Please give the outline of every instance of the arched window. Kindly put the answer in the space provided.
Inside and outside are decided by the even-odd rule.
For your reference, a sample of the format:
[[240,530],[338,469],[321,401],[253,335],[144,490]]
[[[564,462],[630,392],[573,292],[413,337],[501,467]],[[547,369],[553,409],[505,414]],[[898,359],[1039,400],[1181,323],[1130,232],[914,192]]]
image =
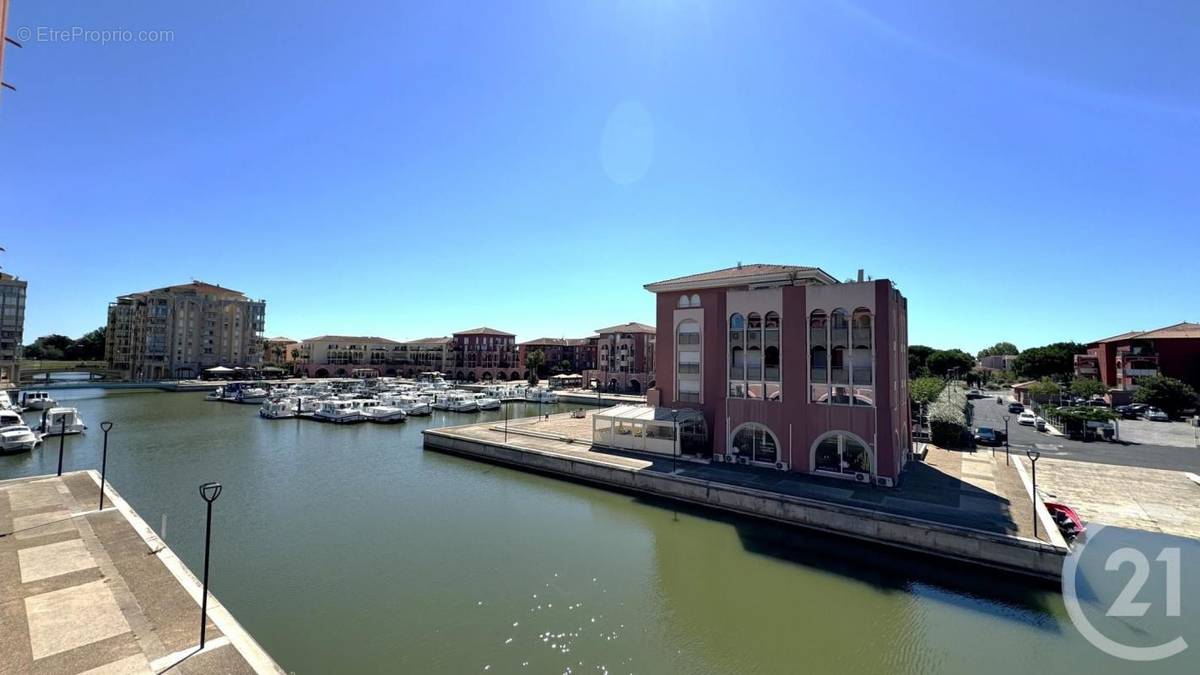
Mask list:
[[700,296],[697,294],[693,294],[690,298],[690,307],[696,308],[701,306]]
[[685,308],[689,308],[691,306],[689,297],[686,295],[681,295],[676,306],[681,309]]
[[760,315],[756,313],[750,313],[747,317],[747,321],[748,329],[754,330],[762,328],[762,319]]
[[826,348],[822,346],[815,346],[810,349],[811,355],[810,359],[811,375],[811,381],[814,383],[828,383],[828,356]]
[[830,323],[830,340],[832,345],[837,345],[848,346],[849,320],[846,310],[839,308],[831,312]]
[[745,380],[745,350],[739,346],[733,346],[730,351],[730,380]]
[[809,340],[810,346],[815,346],[819,345],[824,346],[828,344],[828,319],[826,313],[821,310],[815,310],[810,315]]
[[744,318],[741,314],[735,313],[730,316],[729,323],[731,330],[743,330],[745,326]]
[[852,346],[870,348],[872,344],[872,337],[871,333],[872,323],[872,317],[869,310],[860,307],[854,311],[853,318]]
[[681,322],[678,328],[677,345],[700,345],[700,328],[699,323],[693,320],[686,320]]
[[734,453],[740,456],[747,457],[752,461],[775,464],[778,460],[778,443],[771,431],[764,426],[754,423],[746,423],[735,433],[732,444]]
[[841,431],[833,431],[821,436],[813,445],[812,452],[813,470],[849,476],[859,473],[872,474],[871,451],[862,439],[852,433]]
[[778,329],[780,326],[780,317],[776,312],[772,311],[765,314],[765,327],[769,329],[773,328]]

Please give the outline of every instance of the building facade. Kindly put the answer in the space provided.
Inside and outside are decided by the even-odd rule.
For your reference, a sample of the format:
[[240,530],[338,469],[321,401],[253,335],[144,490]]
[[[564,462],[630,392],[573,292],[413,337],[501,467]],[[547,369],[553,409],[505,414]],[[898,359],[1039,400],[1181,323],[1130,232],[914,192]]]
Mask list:
[[323,335],[302,340],[300,344],[300,357],[295,366],[296,373],[311,377],[349,377],[371,371],[376,375],[387,375],[390,368],[394,369],[399,357],[400,342],[386,338],[374,336]]
[[648,395],[649,405],[701,411],[709,428],[713,460],[773,467],[783,470],[818,474],[893,486],[912,451],[907,374],[907,308],[905,299],[889,280],[840,282],[817,267],[749,264],[646,285],[657,296],[657,380]]
[[121,372],[125,379],[144,380],[197,377],[207,368],[218,366],[238,368],[261,368],[263,360],[263,333],[265,321],[265,300],[251,300],[241,292],[198,281],[122,296],[109,305],[105,352],[109,369]]
[[656,327],[636,322],[597,329],[596,369],[584,372],[585,384],[610,392],[640,394],[655,386],[656,337]]
[[7,273],[0,272],[0,389],[10,385],[15,386],[19,381],[20,360],[22,356],[23,332],[27,287],[27,282]]
[[400,360],[397,366],[397,374],[406,377],[413,378],[424,372],[446,372],[454,365],[454,339],[450,337],[429,337],[404,342],[399,346]]
[[518,344],[519,360],[523,377],[528,378],[531,373],[527,362],[528,354],[534,351],[541,351],[544,357],[543,374],[580,374],[596,368],[599,336],[586,338],[540,338]]
[[514,334],[487,327],[481,327],[453,333],[454,347],[454,365],[452,370],[447,370],[447,375],[456,380],[468,382],[522,379],[519,357]]
[[1110,396],[1114,404],[1127,402],[1137,388],[1140,380],[1146,377],[1160,375],[1182,380],[1200,390],[1200,323],[1182,322],[1174,325],[1149,331],[1132,331],[1087,344],[1087,353],[1074,356],[1074,369],[1076,377],[1091,377],[1101,380],[1110,390]]
[[298,360],[301,343],[290,338],[284,337],[275,337],[263,339],[263,366],[287,369]]

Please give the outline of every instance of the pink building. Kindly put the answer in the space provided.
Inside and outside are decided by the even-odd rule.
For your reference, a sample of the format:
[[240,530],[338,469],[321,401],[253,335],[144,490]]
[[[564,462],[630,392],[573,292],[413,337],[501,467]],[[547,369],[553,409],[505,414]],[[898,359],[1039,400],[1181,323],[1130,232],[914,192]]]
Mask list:
[[452,371],[447,370],[447,376],[456,380],[468,382],[521,379],[521,370],[514,334],[487,327],[482,327],[454,333],[454,366]]
[[907,318],[905,297],[887,280],[841,282],[816,267],[751,264],[653,283],[645,287],[657,296],[656,386],[648,392],[648,404],[674,409],[699,409],[707,424],[713,459],[838,477],[893,486],[911,452],[909,402],[907,386]]
[[595,369],[584,371],[585,386],[594,381],[600,389],[611,392],[642,394],[655,384],[656,327],[636,322],[597,329],[596,360]]

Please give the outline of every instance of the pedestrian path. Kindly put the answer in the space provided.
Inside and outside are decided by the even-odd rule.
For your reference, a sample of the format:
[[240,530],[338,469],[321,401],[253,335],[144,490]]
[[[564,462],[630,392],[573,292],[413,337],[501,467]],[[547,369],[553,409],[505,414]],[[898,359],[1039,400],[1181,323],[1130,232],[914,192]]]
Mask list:
[[172,672],[185,673],[277,673],[282,671],[210,595],[206,650],[198,653],[200,588],[180,562],[114,492],[106,491],[106,509],[98,512],[99,487],[93,472],[76,472],[57,477],[38,477],[0,482],[0,673],[68,673],[111,674]]

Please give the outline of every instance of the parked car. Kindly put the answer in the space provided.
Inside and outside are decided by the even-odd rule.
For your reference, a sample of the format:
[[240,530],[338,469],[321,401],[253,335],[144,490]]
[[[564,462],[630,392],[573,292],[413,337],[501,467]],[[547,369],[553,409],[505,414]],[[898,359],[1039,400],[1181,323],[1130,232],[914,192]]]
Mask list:
[[1024,407],[1021,403],[1013,402],[1008,405],[1008,412],[1013,413],[1020,413],[1024,411]]
[[976,429],[974,436],[975,440],[978,444],[994,446],[999,445],[1003,442],[1003,433],[988,427],[980,427]]
[[1165,422],[1169,421],[1169,416],[1162,410],[1152,406],[1148,406],[1143,413],[1144,419],[1151,421],[1158,421]]
[[1137,419],[1142,415],[1148,406],[1144,404],[1131,404],[1119,406],[1114,410],[1117,412],[1125,419]]
[[1038,417],[1031,411],[1022,411],[1018,417],[1018,423],[1027,426],[1034,426]]
[[968,391],[967,396],[968,399],[981,398],[985,395],[978,389],[974,388]]
[[1095,407],[1109,407],[1108,403],[1103,399],[1093,399],[1088,401],[1087,405]]

